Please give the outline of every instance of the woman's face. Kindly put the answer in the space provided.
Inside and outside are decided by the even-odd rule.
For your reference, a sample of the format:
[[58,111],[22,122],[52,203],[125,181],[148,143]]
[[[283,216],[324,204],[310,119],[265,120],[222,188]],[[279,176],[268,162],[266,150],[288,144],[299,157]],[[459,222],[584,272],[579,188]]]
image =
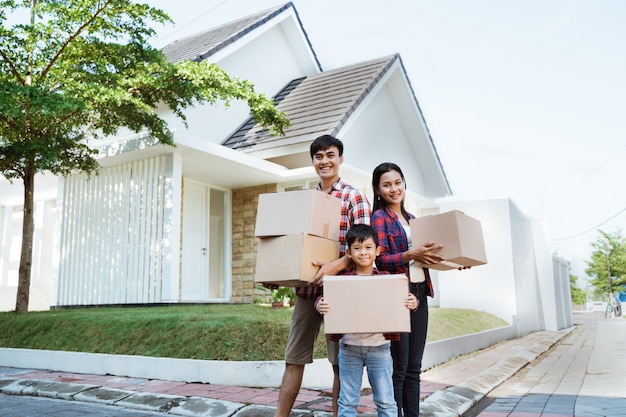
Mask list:
[[404,197],[405,191],[405,184],[399,172],[392,170],[381,175],[377,190],[386,205],[400,205]]

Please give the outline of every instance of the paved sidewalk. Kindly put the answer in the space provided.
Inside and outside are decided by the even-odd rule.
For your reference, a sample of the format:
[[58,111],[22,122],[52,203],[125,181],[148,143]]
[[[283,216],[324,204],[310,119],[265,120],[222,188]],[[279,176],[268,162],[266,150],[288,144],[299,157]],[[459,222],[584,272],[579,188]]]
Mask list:
[[600,314],[577,314],[576,318],[581,324],[555,347],[488,394],[478,405],[465,414],[469,417],[626,417],[626,355],[624,355],[624,345],[626,341],[626,319],[606,319]]
[[[225,417],[273,417],[279,391],[275,388],[253,388],[120,377],[108,375],[91,375],[0,367],[0,392],[6,394],[36,396],[114,405],[127,408],[166,413],[171,415]],[[422,373],[422,396],[421,417],[460,416],[491,391],[557,343],[575,328],[558,331],[545,331],[533,333],[520,338],[502,342],[489,348],[455,359]],[[311,416],[322,417],[331,416],[329,392],[303,389],[297,397],[292,416]],[[360,416],[377,415],[371,393],[364,389],[358,411]]]

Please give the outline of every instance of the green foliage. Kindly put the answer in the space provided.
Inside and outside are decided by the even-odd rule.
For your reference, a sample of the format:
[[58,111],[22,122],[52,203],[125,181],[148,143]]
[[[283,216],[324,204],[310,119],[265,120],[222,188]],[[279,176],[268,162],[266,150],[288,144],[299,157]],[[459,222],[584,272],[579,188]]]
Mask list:
[[[216,360],[283,360],[293,309],[273,309],[269,306],[253,305],[211,305],[188,306],[62,309],[43,312],[32,312],[26,315],[10,312],[0,313],[0,347],[4,347],[165,357]],[[428,339],[432,341],[486,330],[505,325],[504,321],[486,313],[469,310],[431,308]],[[325,339],[321,332],[316,343],[314,356],[321,359],[326,355]]]
[[580,305],[586,303],[586,295],[584,291],[576,286],[578,278],[574,275],[570,275],[570,287],[572,303]]
[[279,288],[272,290],[272,302],[282,302],[286,299],[290,301],[295,301],[296,297],[293,288],[289,287],[279,287]]
[[29,23],[0,28],[0,171],[4,176],[11,179],[23,178],[29,169],[63,175],[78,171],[92,172],[98,168],[94,150],[86,144],[86,139],[115,134],[121,126],[136,132],[145,129],[161,143],[171,144],[171,136],[166,123],[154,110],[163,103],[185,122],[184,109],[196,103],[214,103],[218,101],[245,100],[253,116],[264,126],[271,126],[276,133],[281,133],[289,123],[284,114],[276,110],[272,100],[256,92],[250,82],[232,77],[214,64],[191,62],[169,63],[161,51],[147,44],[147,39],[155,33],[149,24],[170,22],[170,18],[163,11],[128,0],[100,0],[64,1],[38,0],[32,10],[28,9],[28,2],[0,1],[0,23],[8,13],[28,10],[32,17]]
[[612,234],[599,230],[600,235],[592,245],[594,249],[590,260],[586,260],[588,267],[585,272],[592,278],[590,282],[600,293],[608,293],[611,289],[615,292],[622,290],[626,287],[626,240],[619,229]]
[[427,341],[429,342],[483,331],[498,327],[507,326],[507,322],[500,318],[487,313],[473,310],[459,309],[452,309],[430,308]]
[[[163,53],[149,44],[148,40],[155,32],[150,25],[171,22],[165,11],[129,0],[36,0],[30,1],[0,0],[0,174],[10,180],[22,180],[25,188],[24,215],[25,231],[22,244],[16,311],[27,312],[32,252],[32,198],[35,174],[45,172],[63,176],[77,172],[94,173],[99,169],[93,140],[116,134],[122,127],[134,132],[145,131],[163,144],[172,144],[172,137],[166,122],[156,112],[158,106],[165,105],[186,124],[184,109],[195,104],[211,104],[221,101],[227,105],[232,100],[245,100],[255,121],[277,134],[282,134],[290,121],[277,109],[272,100],[256,92],[250,82],[232,77],[214,64],[191,62],[172,63],[167,61]],[[8,16],[27,19],[10,27],[6,25]]]

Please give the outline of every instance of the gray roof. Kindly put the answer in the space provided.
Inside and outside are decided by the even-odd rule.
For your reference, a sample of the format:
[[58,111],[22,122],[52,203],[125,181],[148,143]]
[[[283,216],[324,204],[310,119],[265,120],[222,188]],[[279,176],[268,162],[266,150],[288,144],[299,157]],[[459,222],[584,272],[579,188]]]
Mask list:
[[396,60],[400,60],[397,54],[293,80],[275,97],[278,109],[286,113],[292,124],[286,131],[284,137],[272,136],[269,131],[256,124],[253,118],[249,118],[244,124],[221,144],[237,150],[249,151],[313,141],[317,137],[325,133],[336,136],[343,125],[371,90],[385,74]]
[[[270,21],[277,16],[289,9],[293,9],[311,50],[313,51],[309,40],[303,27],[293,3],[289,2],[281,6],[277,6],[211,29],[188,37],[177,40],[165,46],[162,50],[168,60],[174,63],[186,60],[201,61],[209,57],[218,51],[233,43],[250,32]],[[321,68],[316,56],[316,64]]]

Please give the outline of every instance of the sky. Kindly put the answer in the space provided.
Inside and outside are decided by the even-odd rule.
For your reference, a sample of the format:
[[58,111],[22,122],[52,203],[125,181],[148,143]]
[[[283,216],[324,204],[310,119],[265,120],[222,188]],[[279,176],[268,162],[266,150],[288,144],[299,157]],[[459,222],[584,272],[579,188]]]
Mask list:
[[[463,199],[484,199],[508,197],[530,218],[543,220],[547,226],[551,248],[570,262],[572,274],[578,276],[581,289],[586,287],[585,261],[591,259],[592,243],[599,238],[598,230],[626,233],[626,40],[626,0],[376,0],[293,0],[295,7],[322,68],[328,70],[399,52],[454,196]],[[175,40],[287,2],[278,0],[141,0],[166,11],[176,23],[169,25],[154,25],[157,33],[151,44],[160,48]]]
[[[599,230],[626,233],[626,24],[626,2],[619,0],[390,0],[293,0],[295,7],[323,69],[328,70],[395,53],[400,54],[454,195],[459,198],[482,199],[509,197],[530,218],[546,221],[552,249],[570,262],[572,274],[579,277],[578,286],[586,286],[585,261],[590,259]],[[175,20],[175,25],[159,26],[152,44],[160,48],[177,39],[283,3],[276,0],[148,0],[149,4],[164,10]]]

